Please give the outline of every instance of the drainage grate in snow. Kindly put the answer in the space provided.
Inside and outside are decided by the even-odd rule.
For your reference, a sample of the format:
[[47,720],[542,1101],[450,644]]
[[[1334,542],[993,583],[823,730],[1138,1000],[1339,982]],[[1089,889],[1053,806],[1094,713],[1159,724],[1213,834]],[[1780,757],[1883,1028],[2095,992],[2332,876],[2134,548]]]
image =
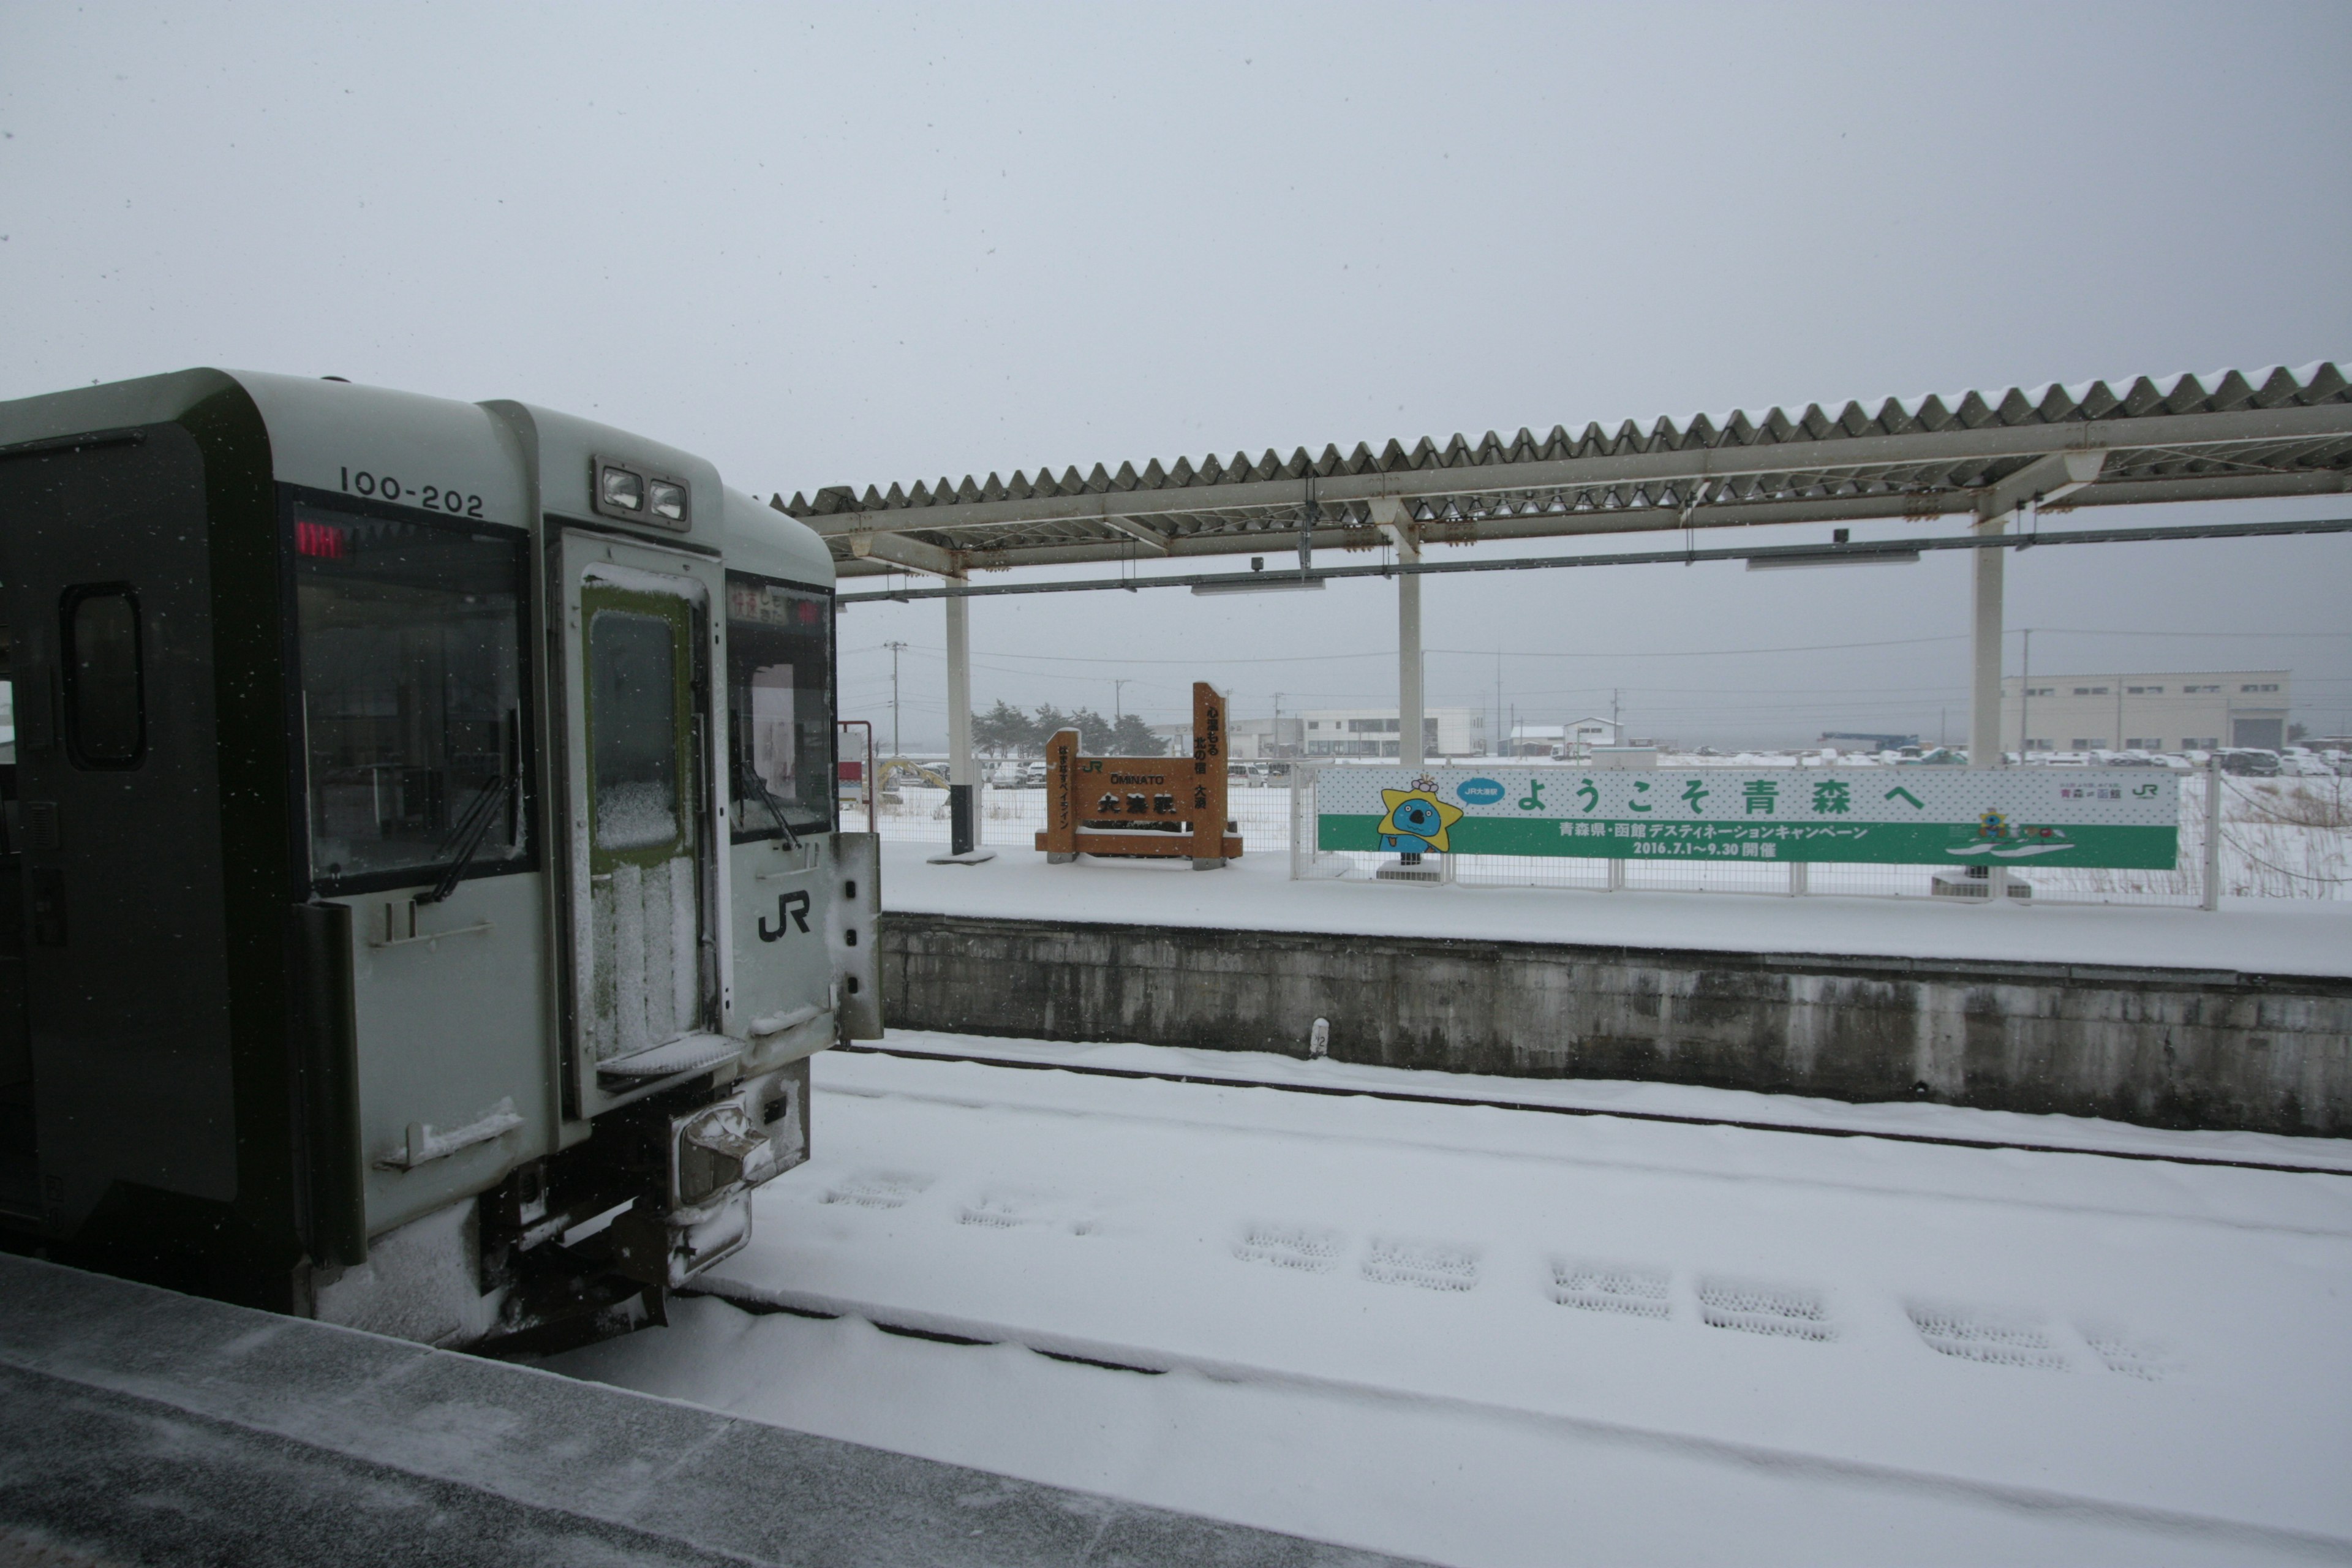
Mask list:
[[2076,1329],[2109,1371],[2156,1382],[2179,1370],[2179,1363],[2167,1345],[2132,1334],[2122,1326],[2110,1321],[2096,1320],[2076,1323]]
[[1328,1272],[1336,1267],[1341,1246],[1339,1232],[1320,1227],[1276,1223],[1256,1223],[1247,1226],[1232,1250],[1238,1259],[1307,1272]]
[[1374,1237],[1362,1264],[1362,1276],[1376,1282],[1410,1285],[1430,1289],[1468,1291],[1476,1286],[1479,1260],[1475,1250],[1454,1244]]
[[1830,1320],[1824,1296],[1811,1288],[1717,1278],[1701,1279],[1698,1288],[1701,1318],[1708,1326],[1817,1342],[1834,1340],[1837,1331]]
[[884,1171],[865,1171],[846,1176],[829,1186],[819,1201],[827,1204],[843,1204],[878,1209],[897,1209],[928,1188],[936,1178],[925,1174]]
[[1659,1268],[1556,1258],[1551,1261],[1551,1300],[1558,1304],[1591,1310],[1661,1319],[1670,1316],[1668,1271]]
[[2069,1367],[2066,1355],[2053,1342],[2037,1312],[1937,1301],[1906,1301],[1906,1310],[1926,1344],[1941,1354],[1986,1363],[2063,1371]]

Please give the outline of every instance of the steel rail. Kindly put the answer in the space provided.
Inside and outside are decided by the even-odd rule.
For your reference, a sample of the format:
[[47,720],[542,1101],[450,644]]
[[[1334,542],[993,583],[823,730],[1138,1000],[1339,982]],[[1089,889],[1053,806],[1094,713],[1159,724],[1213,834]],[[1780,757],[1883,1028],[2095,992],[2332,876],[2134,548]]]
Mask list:
[[1872,1130],[1822,1127],[1778,1122],[1331,1085],[1314,1085],[1147,1069],[1031,1060],[843,1042],[830,1048],[855,1054],[871,1054],[911,1060],[960,1062],[1022,1070],[1056,1071],[1132,1080],[1152,1080],[1230,1089],[1263,1089],[1328,1097],[1357,1097],[1406,1103],[1478,1108],[1696,1126],[1720,1127],[1845,1139],[1872,1138],[1901,1142],[1962,1148],[2081,1155],[2140,1162],[2352,1177],[2352,1169],[2200,1155],[2171,1154]]
[[836,595],[835,605],[976,596],[1198,586],[1251,587],[1271,592],[1320,581],[1472,573],[1732,561],[1823,564],[1883,563],[1891,555],[1940,551],[2023,550],[2049,546],[2262,537],[2352,532],[2352,517],[2306,521],[1992,533],[1822,545],[1740,546],[1569,556],[1382,563],[1352,566],[976,585],[966,584]]

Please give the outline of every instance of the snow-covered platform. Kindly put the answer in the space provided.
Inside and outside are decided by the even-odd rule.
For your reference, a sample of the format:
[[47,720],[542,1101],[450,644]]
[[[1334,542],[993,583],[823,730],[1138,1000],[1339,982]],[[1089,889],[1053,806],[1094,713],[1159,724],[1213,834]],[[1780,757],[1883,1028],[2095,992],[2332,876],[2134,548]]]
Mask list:
[[1987,906],[1919,899],[1409,886],[1326,879],[1291,882],[1286,855],[1247,855],[1220,870],[1195,872],[1183,864],[1088,860],[1055,867],[1025,844],[999,847],[997,858],[979,866],[926,864],[936,846],[886,839],[882,887],[886,910],[975,917],[1376,936],[1424,937],[1666,949],[2093,964],[2339,977],[2352,974],[2352,901],[2230,899],[2220,911],[2121,905]]
[[902,1026],[977,1035],[1301,1054],[1319,1037],[1334,1058],[1388,1066],[1546,1079],[1645,1079],[1871,1101],[1895,1100],[2306,1137],[2352,1131],[2352,902],[2199,910],[2119,907],[2023,908],[1859,898],[1817,899],[1289,881],[1275,861],[1204,872],[1120,861],[1051,866],[1016,850],[981,868],[931,868],[900,852],[886,861],[878,952],[889,1021]]
[[221,1304],[0,1254],[0,1563],[297,1565],[547,1568],[742,1564],[1363,1564],[1388,1559],[842,1442],[523,1368]]
[[[1616,1087],[1645,1111],[1742,1120],[1780,1113],[1846,1137],[1126,1079],[836,1051],[815,1058],[815,1157],[761,1192],[752,1247],[718,1269],[727,1299],[678,1302],[670,1326],[566,1355],[559,1369],[838,1437],[1269,1529],[1455,1563],[2229,1563],[2352,1562],[2352,1189],[2339,1142],[2182,1133],[1929,1106],[1856,1107],[1654,1085]],[[1429,1091],[1430,1076],[1214,1054],[1210,1066],[1329,1089]],[[962,1041],[965,1049],[1185,1075],[1205,1061],[1179,1052]],[[2315,1167],[2283,1171],[1885,1140],[1880,1132]],[[959,1043],[935,1035],[887,1043],[940,1052]]]

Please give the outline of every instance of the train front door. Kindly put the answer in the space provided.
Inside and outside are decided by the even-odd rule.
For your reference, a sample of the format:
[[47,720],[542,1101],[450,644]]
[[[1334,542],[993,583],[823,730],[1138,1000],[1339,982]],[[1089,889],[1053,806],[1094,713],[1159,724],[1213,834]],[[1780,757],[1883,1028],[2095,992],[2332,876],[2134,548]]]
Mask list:
[[19,901],[0,915],[0,1206],[70,1231],[105,1197],[139,1189],[224,1203],[239,1192],[227,997],[221,819],[215,759],[231,741],[215,728],[212,574],[201,455],[184,430],[164,426],[15,449],[0,461],[0,614],[11,651],[15,773],[0,891]]
[[574,1003],[582,1110],[590,1114],[627,1090],[704,1065],[729,1048],[718,1026],[719,963],[712,928],[717,873],[710,766],[711,612],[719,578],[717,564],[600,536],[572,534],[565,540],[569,665],[572,674]]

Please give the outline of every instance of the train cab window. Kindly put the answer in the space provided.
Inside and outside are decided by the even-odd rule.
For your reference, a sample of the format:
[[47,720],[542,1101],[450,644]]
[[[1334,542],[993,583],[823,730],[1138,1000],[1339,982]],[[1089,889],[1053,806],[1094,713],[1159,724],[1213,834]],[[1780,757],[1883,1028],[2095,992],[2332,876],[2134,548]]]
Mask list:
[[737,841],[779,837],[783,825],[796,833],[829,831],[832,820],[834,728],[832,708],[833,612],[829,595],[751,575],[730,573],[728,646],[731,808]]
[[467,855],[472,870],[511,868],[529,863],[528,812],[522,809],[526,538],[520,532],[458,528],[299,506],[292,534],[312,876],[328,890],[360,891],[421,881]]
[[144,750],[140,626],[136,597],[129,587],[118,585],[70,588],[63,600],[64,700],[65,735],[70,757],[81,768],[116,770],[137,767]]

